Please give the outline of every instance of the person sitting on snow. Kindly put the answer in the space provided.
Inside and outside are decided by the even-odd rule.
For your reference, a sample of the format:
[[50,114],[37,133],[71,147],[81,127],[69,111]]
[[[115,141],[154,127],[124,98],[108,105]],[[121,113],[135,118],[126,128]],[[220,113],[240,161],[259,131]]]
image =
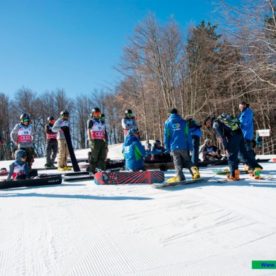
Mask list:
[[15,180],[28,179],[30,176],[30,168],[27,162],[27,154],[25,150],[21,149],[20,149],[15,152],[15,156],[16,160],[10,165],[9,170],[9,174],[7,180],[11,180],[9,179]]
[[144,158],[146,154],[145,150],[139,139],[139,133],[137,129],[130,129],[127,136],[126,135],[125,141],[123,145],[123,152],[125,160],[125,168],[126,170],[135,171],[144,170]]
[[200,151],[202,152],[203,156],[203,161],[206,162],[214,160],[220,160],[222,157],[220,153],[220,150],[214,145],[212,145],[211,140],[207,138],[202,146]]

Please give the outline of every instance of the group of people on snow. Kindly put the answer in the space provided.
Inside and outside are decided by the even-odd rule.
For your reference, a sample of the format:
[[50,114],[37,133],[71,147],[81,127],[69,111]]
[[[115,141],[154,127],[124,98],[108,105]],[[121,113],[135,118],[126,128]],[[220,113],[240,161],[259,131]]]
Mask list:
[[[164,125],[164,148],[159,140],[155,141],[153,148],[150,148],[149,141],[146,148],[142,145],[136,120],[132,110],[127,109],[121,122],[124,136],[123,153],[125,160],[125,169],[132,171],[144,170],[144,160],[147,158],[153,160],[157,156],[162,157],[171,154],[176,171],[176,176],[169,179],[168,182],[177,182],[185,180],[182,168],[187,168],[190,172],[193,179],[199,179],[200,175],[198,167],[199,161],[199,152],[201,151],[203,155],[203,160],[221,159],[222,157],[217,147],[211,144],[210,139],[206,139],[200,150],[200,139],[202,135],[201,125],[194,118],[190,117],[183,119],[178,113],[178,109],[174,108],[170,110],[169,115]],[[230,170],[228,180],[239,180],[238,159],[239,154],[253,175],[258,175],[261,167],[256,161],[254,152],[252,148],[252,142],[254,134],[253,117],[253,112],[247,103],[243,102],[239,105],[240,113],[236,119],[227,114],[223,114],[217,117],[213,116],[208,116],[204,122],[204,126],[212,130],[219,140],[220,140],[227,157]],[[11,166],[8,178],[19,179],[22,177],[29,177],[34,157],[33,132],[30,116],[25,113],[20,116],[20,123],[16,124],[10,135],[13,142],[17,147],[15,155],[15,160]],[[70,127],[69,122],[69,112],[65,110],[60,113],[60,117],[56,121],[53,116],[47,117],[47,125],[45,126],[46,148],[46,162],[45,166],[49,168],[55,168],[54,164],[56,156],[58,155],[58,170],[65,171],[70,169],[67,165],[67,160],[69,155],[68,148],[64,131]],[[108,135],[105,123],[105,118],[98,106],[93,109],[87,122],[87,135],[91,151],[89,155],[89,166],[88,170],[94,174],[97,170],[105,170],[108,148]]]

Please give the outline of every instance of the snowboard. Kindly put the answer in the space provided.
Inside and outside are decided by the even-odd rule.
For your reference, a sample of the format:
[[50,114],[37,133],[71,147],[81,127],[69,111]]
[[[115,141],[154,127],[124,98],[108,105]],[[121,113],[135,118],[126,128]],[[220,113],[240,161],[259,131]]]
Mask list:
[[48,185],[55,185],[60,184],[62,183],[62,179],[61,175],[42,175],[35,178],[20,180],[8,180],[0,181],[0,189],[4,189],[22,187],[43,186]]
[[89,179],[93,180],[94,179],[94,175],[88,172],[76,172],[74,173],[67,173],[63,175],[63,180],[67,182],[80,181],[85,180],[89,180]]
[[194,184],[202,182],[206,182],[211,178],[209,177],[201,177],[203,178],[195,179],[190,179],[183,181],[171,183],[165,183],[167,182],[153,184],[153,187],[156,188],[163,188],[172,187],[182,185],[186,186],[184,185],[187,185]]
[[122,172],[97,172],[94,176],[94,180],[96,184],[100,184],[104,185],[107,184],[111,185],[122,184],[143,184],[162,183],[164,180],[164,173],[160,171],[144,171],[132,172],[124,171]]
[[72,142],[70,131],[69,127],[62,127],[67,144],[68,149],[71,160],[72,166],[73,166],[73,170],[76,172],[80,171],[80,170],[77,159],[76,158],[73,147]]

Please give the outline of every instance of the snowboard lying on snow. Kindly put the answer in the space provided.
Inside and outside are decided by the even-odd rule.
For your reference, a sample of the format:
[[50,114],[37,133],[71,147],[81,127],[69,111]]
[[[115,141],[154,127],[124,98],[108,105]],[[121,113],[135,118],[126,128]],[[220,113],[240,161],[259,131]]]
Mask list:
[[201,177],[203,178],[195,179],[191,179],[183,181],[171,183],[164,182],[162,183],[157,183],[153,184],[153,187],[156,188],[164,188],[177,186],[182,185],[186,185],[199,183],[208,182],[208,180],[212,177]]
[[132,172],[124,171],[122,172],[97,172],[94,176],[94,180],[96,184],[101,184],[103,185],[108,184],[110,185],[115,184],[113,185],[120,184],[145,184],[160,183],[164,182],[164,173],[161,171],[144,171]]
[[89,179],[93,180],[94,179],[94,175],[92,173],[86,172],[76,172],[72,173],[67,173],[63,174],[63,180],[67,182],[80,181],[87,180],[91,180]]
[[19,187],[28,187],[37,186],[54,185],[61,184],[62,182],[62,176],[60,175],[42,175],[34,178],[22,180],[8,180],[0,181],[0,189],[14,188]]

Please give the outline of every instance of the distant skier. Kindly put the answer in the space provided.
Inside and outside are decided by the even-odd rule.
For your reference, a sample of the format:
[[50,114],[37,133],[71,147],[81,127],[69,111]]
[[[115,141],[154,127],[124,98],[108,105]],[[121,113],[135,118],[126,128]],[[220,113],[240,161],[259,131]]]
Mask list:
[[126,170],[135,171],[144,170],[144,158],[146,155],[145,149],[144,148],[140,141],[139,137],[139,133],[137,129],[133,128],[128,131],[128,134],[125,139],[123,146],[123,152],[125,160],[125,166]]
[[87,122],[87,134],[91,151],[90,158],[89,163],[90,161],[90,166],[89,170],[93,173],[95,173],[96,169],[105,170],[106,166],[106,159],[108,148],[108,137],[106,129],[105,122],[102,117],[101,110],[97,107],[96,107],[92,109],[91,113],[91,117]]
[[250,158],[245,148],[243,136],[242,131],[239,125],[238,120],[234,118],[227,114],[223,114],[217,117],[210,117],[210,116],[205,119],[204,124],[208,129],[213,129],[216,135],[221,141],[225,151],[228,158],[228,162],[230,170],[230,175],[226,176],[229,181],[235,181],[240,179],[240,172],[238,168],[238,155],[239,151],[246,162],[249,166],[253,173],[251,174],[258,179],[260,173],[254,160]]
[[238,118],[240,122],[240,126],[243,134],[245,146],[246,151],[250,158],[255,160],[257,166],[262,169],[262,166],[256,162],[255,158],[255,154],[253,149],[254,133],[254,115],[253,111],[250,107],[249,104],[243,101],[239,105],[239,109],[241,112],[238,116]]
[[191,117],[190,116],[187,120],[191,134],[192,138],[192,155],[191,160],[193,164],[193,165],[198,166],[199,158],[199,153],[200,139],[202,135],[201,126],[198,122]]
[[63,130],[62,128],[66,127],[70,127],[69,122],[69,112],[66,110],[64,110],[60,112],[60,118],[56,121],[52,127],[52,132],[57,132],[58,152],[58,170],[63,171],[71,170],[71,168],[67,166],[67,161],[69,154],[68,148],[64,134]]
[[46,143],[46,162],[45,167],[50,168],[54,168],[54,162],[57,155],[58,147],[57,136],[57,132],[53,132],[52,129],[55,122],[55,120],[53,116],[51,116],[47,118],[47,122],[48,122],[45,127]]
[[34,154],[33,139],[33,129],[29,115],[25,113],[22,113],[20,117],[20,123],[16,124],[12,131],[11,130],[10,138],[11,136],[11,141],[16,145],[18,149],[22,149],[26,151],[26,155],[27,155],[26,161],[31,169],[32,165],[33,161],[34,163],[34,158],[35,152]]
[[127,109],[125,112],[125,116],[122,120],[122,126],[124,134],[124,138],[128,135],[128,131],[131,129],[138,129],[135,117],[131,109]]
[[10,179],[17,180],[26,179],[30,177],[30,168],[27,162],[27,154],[25,150],[21,149],[20,149],[15,152],[15,156],[16,160],[11,164],[9,168],[9,172],[7,180],[12,180]]
[[173,157],[173,160],[177,175],[171,178],[166,182],[171,183],[185,181],[185,177],[182,170],[184,167],[189,169],[192,174],[192,178],[196,179],[200,178],[200,174],[198,168],[192,164],[189,154],[189,152],[192,148],[192,140],[191,135],[188,124],[178,113],[177,109],[173,108],[170,112],[170,117],[166,120],[164,130],[164,137],[165,147],[166,151],[170,152]]

